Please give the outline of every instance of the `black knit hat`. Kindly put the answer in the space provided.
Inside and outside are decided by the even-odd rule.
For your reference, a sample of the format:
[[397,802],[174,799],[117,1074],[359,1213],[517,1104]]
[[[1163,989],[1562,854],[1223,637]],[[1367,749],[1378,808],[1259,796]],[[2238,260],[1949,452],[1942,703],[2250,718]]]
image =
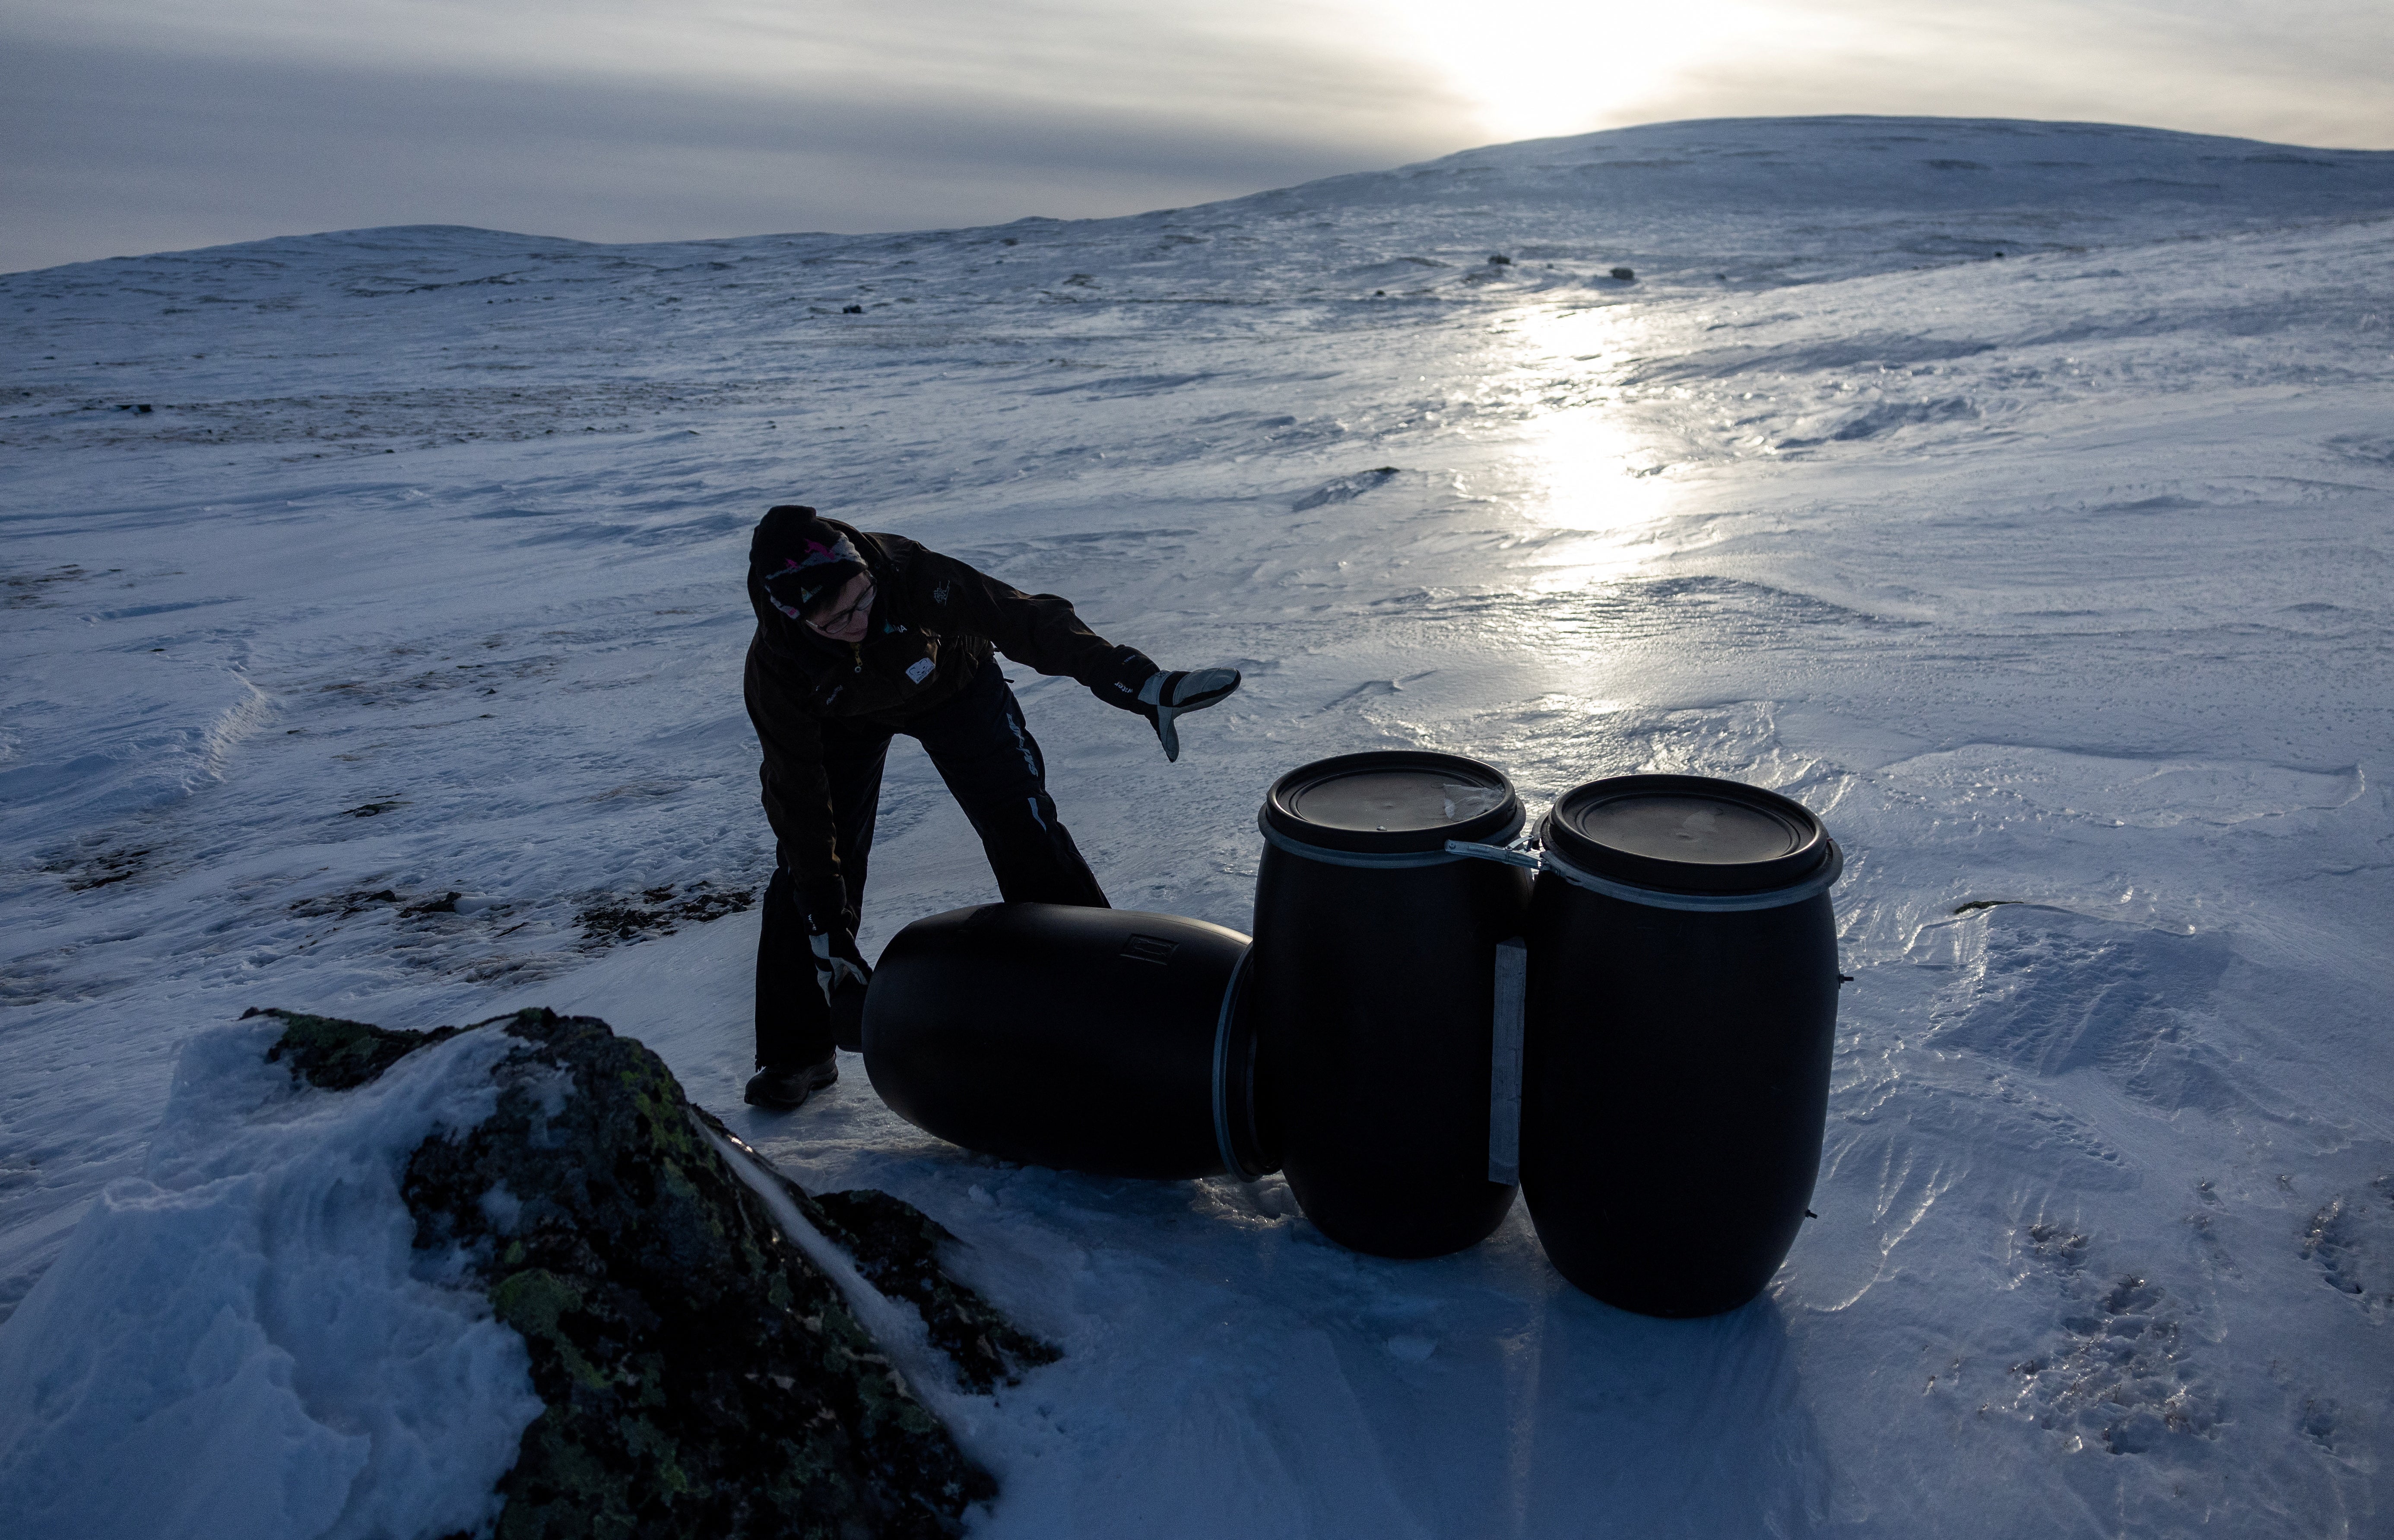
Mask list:
[[[773,514],[793,513],[804,516],[801,520],[777,520],[770,516],[752,549],[752,572],[774,608],[795,621],[827,603],[850,578],[867,570],[862,558],[847,535],[814,516],[811,508],[773,509]],[[767,540],[768,532],[780,538]]]

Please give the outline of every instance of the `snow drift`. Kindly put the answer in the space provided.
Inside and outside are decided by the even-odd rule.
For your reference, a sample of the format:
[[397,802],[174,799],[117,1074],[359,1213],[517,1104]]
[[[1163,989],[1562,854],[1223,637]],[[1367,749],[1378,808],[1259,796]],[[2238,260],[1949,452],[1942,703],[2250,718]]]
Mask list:
[[605,1531],[726,1537],[862,1530],[888,1536],[953,1536],[967,1505],[995,1494],[848,1308],[904,1322],[867,1278],[888,1278],[918,1310],[894,1346],[942,1387],[950,1374],[923,1345],[947,1349],[969,1390],[1057,1356],[993,1314],[939,1261],[940,1228],[885,1193],[812,1194],[757,1172],[756,1156],[691,1108],[656,1058],[596,1020],[527,1010],[468,1029],[410,1033],[275,1010],[192,1039],[146,1182],[117,1182],[12,1323],[5,1367],[33,1402],[0,1427],[0,1510],[46,1534],[278,1536],[496,1533],[517,1540]]

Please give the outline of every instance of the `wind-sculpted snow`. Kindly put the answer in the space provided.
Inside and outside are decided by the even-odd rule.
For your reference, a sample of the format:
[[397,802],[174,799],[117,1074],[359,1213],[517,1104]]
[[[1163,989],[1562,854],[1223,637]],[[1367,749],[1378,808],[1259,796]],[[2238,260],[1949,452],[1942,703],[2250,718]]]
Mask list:
[[[2382,1031],[2394,923],[2393,594],[2394,158],[2091,125],[1840,118],[1672,125],[1513,147],[1132,219],[617,247],[437,228],[303,237],[0,277],[8,356],[0,812],[0,1306],[24,1296],[105,1180],[135,1170],[181,1028],[268,999],[409,1027],[540,1003],[605,1015],[809,1190],[886,1190],[953,1232],[977,1287],[1065,1355],[964,1416],[959,1434],[1006,1490],[991,1534],[2364,1534],[2385,1528],[2394,1428],[2394,1056]],[[1264,788],[1304,760],[1362,748],[1432,746],[1503,766],[1533,806],[1593,776],[1642,769],[1739,777],[1804,799],[1841,841],[1842,1020],[1817,1218],[1763,1302],[1709,1323],[1630,1320],[1562,1285],[1517,1213],[1487,1246],[1431,1264],[1372,1262],[1323,1244],[1279,1181],[1146,1186],[1000,1166],[933,1143],[880,1110],[858,1068],[795,1119],[740,1110],[756,890],[770,862],[736,678],[750,623],[738,578],[753,519],[791,499],[924,540],[1081,612],[1171,666],[1237,665],[1246,679],[1167,766],[1135,719],[1012,667],[1064,814],[1116,903],[1247,926]],[[979,846],[926,761],[901,744],[889,765],[862,941],[870,955],[906,920],[992,896]]]
[[994,1491],[906,1383],[920,1362],[943,1386],[949,1372],[901,1344],[905,1370],[851,1313],[887,1286],[911,1301],[967,1393],[1056,1356],[950,1278],[936,1255],[945,1232],[904,1203],[875,1191],[815,1197],[783,1182],[808,1242],[828,1231],[853,1296],[807,1259],[726,1158],[752,1158],[718,1140],[652,1053],[592,1020],[529,1010],[471,1027],[414,1033],[277,1010],[198,1036],[179,1060],[177,1102],[151,1152],[149,1182],[114,1184],[6,1338],[0,1361],[32,1402],[0,1420],[0,1510],[40,1534],[208,1537],[492,1533],[516,1540],[598,1533],[723,1537],[862,1533],[922,1540],[961,1533],[964,1512]]
[[443,1533],[485,1524],[520,1434],[540,1415],[520,1338],[493,1319],[486,1302],[417,1262],[398,1178],[411,1149],[439,1132],[464,1132],[490,1114],[498,1095],[486,1074],[506,1047],[496,1033],[452,1043],[337,1105],[294,1093],[290,1073],[265,1060],[283,1023],[262,1018],[196,1037],[141,1176],[112,1186],[0,1345],[0,1507],[20,1534],[293,1536]]

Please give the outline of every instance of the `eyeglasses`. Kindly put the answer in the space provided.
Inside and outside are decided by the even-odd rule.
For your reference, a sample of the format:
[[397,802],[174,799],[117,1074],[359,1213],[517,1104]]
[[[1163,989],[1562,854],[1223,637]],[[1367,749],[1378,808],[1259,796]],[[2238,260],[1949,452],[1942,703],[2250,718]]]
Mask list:
[[845,629],[854,619],[867,611],[875,600],[877,591],[874,584],[868,580],[867,587],[857,600],[835,612],[808,620],[805,624],[821,632],[829,633]]

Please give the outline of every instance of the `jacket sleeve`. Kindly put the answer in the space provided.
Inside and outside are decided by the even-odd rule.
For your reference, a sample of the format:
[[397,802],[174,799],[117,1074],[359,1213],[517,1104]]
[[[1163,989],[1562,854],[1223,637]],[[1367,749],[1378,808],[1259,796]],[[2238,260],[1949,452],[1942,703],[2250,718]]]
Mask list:
[[1139,685],[1157,671],[1157,665],[1138,649],[1112,644],[1090,630],[1065,599],[1051,594],[1028,595],[958,560],[894,535],[875,534],[875,539],[900,556],[914,612],[930,624],[954,632],[986,637],[1009,659],[1046,675],[1072,678],[1110,704],[1136,712],[1149,711],[1135,697]]
[[763,754],[760,773],[763,806],[785,862],[790,866],[798,902],[811,917],[818,908],[846,913],[848,906],[819,722],[795,702],[760,664],[756,644],[752,644],[743,676],[743,697]]

